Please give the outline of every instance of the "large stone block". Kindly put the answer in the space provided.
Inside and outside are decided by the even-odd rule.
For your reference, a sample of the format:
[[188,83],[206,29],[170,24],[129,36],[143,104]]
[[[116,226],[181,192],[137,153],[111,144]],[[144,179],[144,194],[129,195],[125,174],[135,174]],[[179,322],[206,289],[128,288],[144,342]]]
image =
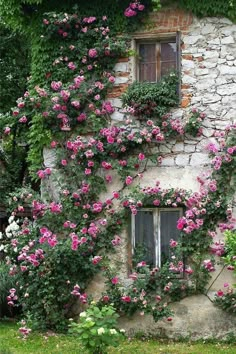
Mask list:
[[191,158],[190,165],[192,166],[196,166],[208,164],[210,163],[210,160],[208,154],[200,153],[194,153]]
[[230,83],[228,84],[227,84],[217,87],[217,93],[220,95],[226,96],[229,95],[236,94],[236,83]]
[[178,155],[175,160],[177,166],[187,166],[189,163],[190,158],[189,154],[178,154]]
[[227,65],[221,65],[219,68],[221,76],[222,75],[231,75],[235,76],[236,74],[236,67],[232,67]]

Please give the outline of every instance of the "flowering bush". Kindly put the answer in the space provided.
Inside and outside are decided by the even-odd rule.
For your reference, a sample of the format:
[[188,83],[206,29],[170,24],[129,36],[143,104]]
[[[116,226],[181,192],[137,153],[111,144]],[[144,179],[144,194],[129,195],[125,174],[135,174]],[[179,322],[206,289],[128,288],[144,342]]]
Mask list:
[[226,284],[226,288],[223,292],[223,290],[219,289],[215,295],[214,303],[223,310],[232,314],[236,314],[236,294],[234,289],[228,286],[230,285]]
[[[222,256],[225,266],[229,271],[233,271],[236,275],[236,230],[226,230],[225,234],[224,253],[218,255]],[[215,304],[224,310],[231,313],[236,313],[236,298],[235,283],[232,288],[227,282],[223,285],[224,290],[219,289],[215,295]]]
[[111,304],[98,307],[95,302],[91,302],[89,308],[85,311],[80,313],[80,318],[79,323],[71,322],[69,332],[70,333],[77,335],[79,340],[83,346],[87,349],[89,353],[93,354],[106,353],[106,347],[111,346],[118,347],[120,339],[123,337],[124,331],[117,329],[117,318],[119,317],[114,308]]

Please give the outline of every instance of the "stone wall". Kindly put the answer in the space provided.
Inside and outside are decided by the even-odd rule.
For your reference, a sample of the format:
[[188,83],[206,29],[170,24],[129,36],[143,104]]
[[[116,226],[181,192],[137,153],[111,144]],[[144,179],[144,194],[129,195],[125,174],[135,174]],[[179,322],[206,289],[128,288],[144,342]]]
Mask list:
[[[151,30],[142,32],[134,35],[140,38],[148,33],[154,35],[160,38],[163,33],[181,31],[182,52],[181,63],[181,103],[179,108],[173,111],[173,115],[177,118],[187,120],[190,112],[191,108],[195,107],[206,114],[207,116],[203,123],[203,136],[200,138],[190,138],[182,142],[177,142],[173,141],[169,143],[161,144],[159,148],[164,157],[162,166],[172,166],[181,167],[190,166],[194,169],[199,166],[209,164],[207,153],[204,148],[208,143],[215,141],[213,134],[215,129],[223,131],[227,125],[235,121],[236,95],[236,25],[233,25],[231,21],[225,18],[210,18],[198,19],[191,16],[178,10],[166,10],[150,16],[154,26]],[[122,108],[122,103],[119,97],[126,89],[128,85],[133,79],[133,72],[134,58],[124,58],[115,66],[116,76],[116,86],[113,92],[109,93],[109,97],[116,109],[112,116],[114,124],[120,124],[123,119]]]
[[[188,14],[174,10],[168,10],[152,16],[154,26],[149,33],[157,34],[157,38],[168,32],[181,31],[182,54],[181,63],[181,101],[180,106],[172,112],[174,116],[187,121],[191,109],[195,107],[206,114],[206,118],[203,123],[203,135],[198,138],[189,137],[183,141],[174,141],[160,144],[158,148],[164,158],[160,167],[150,167],[140,182],[141,186],[153,185],[157,179],[164,188],[177,187],[198,191],[199,187],[196,178],[200,173],[210,168],[208,154],[205,148],[209,142],[215,142],[214,130],[224,131],[225,127],[235,121],[236,95],[236,27],[226,18],[207,18],[201,19],[193,18]],[[230,272],[226,270],[222,272],[222,267],[218,266],[217,270],[213,273],[207,294],[187,298],[174,305],[175,316],[173,322],[169,323],[162,321],[155,324],[151,318],[142,318],[138,315],[131,320],[121,319],[121,325],[127,329],[130,335],[136,331],[141,331],[167,337],[189,336],[193,339],[215,337],[222,337],[231,332],[236,333],[236,319],[216,308],[211,301],[216,290],[220,288],[225,281],[232,283],[232,277]],[[115,68],[117,76],[115,93],[109,97],[117,110],[113,115],[114,124],[119,124],[123,118],[121,110],[122,105],[118,94],[120,86],[120,93],[133,79],[133,57],[127,61],[123,60],[117,64]],[[127,254],[127,246],[124,233],[123,254]],[[142,33],[138,33],[138,38],[142,38]],[[124,272],[123,277],[128,273]]]

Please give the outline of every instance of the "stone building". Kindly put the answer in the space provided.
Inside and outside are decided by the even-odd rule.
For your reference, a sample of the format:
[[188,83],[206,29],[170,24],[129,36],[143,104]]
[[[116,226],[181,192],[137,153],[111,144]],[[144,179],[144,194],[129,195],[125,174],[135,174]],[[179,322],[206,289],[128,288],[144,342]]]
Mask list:
[[[147,80],[154,81],[165,72],[165,68],[172,66],[180,72],[181,83],[179,107],[173,110],[173,116],[186,121],[193,106],[207,115],[203,123],[203,134],[197,138],[190,137],[182,141],[173,140],[159,144],[158,148],[163,158],[161,166],[151,166],[140,181],[141,186],[153,185],[153,181],[158,179],[162,187],[167,188],[178,187],[196,191],[200,190],[197,176],[210,168],[210,161],[205,147],[211,142],[215,143],[214,130],[224,131],[226,127],[234,122],[236,105],[236,25],[226,18],[197,18],[178,9],[165,9],[151,15],[152,26],[147,30],[135,33],[132,40],[132,48],[142,54],[144,58],[141,64],[135,57],[123,58],[115,65],[116,77],[115,89],[109,94],[109,99],[117,110],[112,115],[112,124],[121,125],[124,118],[120,96],[134,80]],[[152,319],[147,317],[140,319],[140,314],[129,320],[121,318],[122,326],[131,334],[137,331],[176,338],[180,336],[196,338],[223,337],[230,333],[236,334],[236,318],[215,307],[211,301],[215,293],[227,280],[231,281],[231,273],[219,266],[213,275],[206,294],[188,297],[173,305],[175,316],[173,321],[169,323],[162,321],[154,323]],[[118,258],[123,261],[122,273],[124,280],[127,274],[127,263],[128,253],[127,249],[128,229],[123,234],[122,252]],[[88,291],[95,293],[103,290],[102,278],[91,283]],[[108,194],[122,186],[116,177],[113,184],[109,186]],[[45,167],[53,167],[53,160],[45,150]],[[152,51],[160,53],[158,58],[152,58]],[[144,68],[153,64],[155,69],[149,71]]]

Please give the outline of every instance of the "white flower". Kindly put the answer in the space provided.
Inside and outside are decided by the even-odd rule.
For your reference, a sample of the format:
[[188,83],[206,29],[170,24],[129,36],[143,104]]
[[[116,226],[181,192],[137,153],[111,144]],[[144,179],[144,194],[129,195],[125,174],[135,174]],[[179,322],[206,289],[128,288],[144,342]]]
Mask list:
[[4,245],[0,245],[0,251],[3,251],[5,247]]
[[110,332],[113,336],[113,334],[117,334],[117,333],[116,329],[110,329]]
[[120,329],[121,334],[122,333],[125,333],[126,332],[125,329]]
[[88,321],[92,321],[92,318],[91,317],[87,317],[85,321],[88,322]]
[[97,331],[99,336],[100,335],[101,335],[105,333],[105,329],[101,327],[101,329],[100,327]]
[[8,221],[10,225],[13,221],[15,216],[11,215],[13,216],[10,216],[8,220]]
[[3,235],[1,231],[0,233],[0,239],[4,238],[3,237]]
[[80,317],[86,317],[87,315],[85,311],[80,313]]

